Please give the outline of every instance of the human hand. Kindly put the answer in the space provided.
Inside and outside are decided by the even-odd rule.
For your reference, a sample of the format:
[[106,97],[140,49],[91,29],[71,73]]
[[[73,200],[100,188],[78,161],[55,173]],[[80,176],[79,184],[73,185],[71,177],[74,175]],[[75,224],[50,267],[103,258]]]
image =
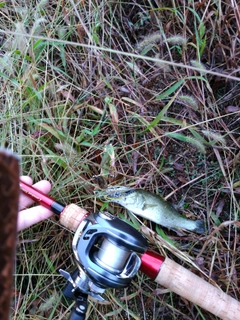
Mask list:
[[[34,203],[34,201],[22,193],[20,194],[19,205],[19,210],[17,228],[18,231],[29,227],[34,224],[39,222],[52,216],[53,212],[46,208],[40,205],[31,208],[27,208]],[[33,185],[34,187],[45,194],[49,193],[51,189],[51,185],[48,181],[44,180],[42,180]],[[32,185],[32,180],[30,177],[26,176],[22,176],[21,179],[22,181]]]

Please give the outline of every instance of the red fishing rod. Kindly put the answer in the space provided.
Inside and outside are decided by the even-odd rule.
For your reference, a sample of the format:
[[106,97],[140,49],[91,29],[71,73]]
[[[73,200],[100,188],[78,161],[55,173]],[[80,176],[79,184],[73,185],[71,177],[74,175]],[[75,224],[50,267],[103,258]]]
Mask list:
[[[148,250],[148,244],[145,238],[135,229],[128,224],[106,212],[100,212],[96,214],[91,214],[74,204],[64,205],[49,197],[39,191],[33,187],[21,181],[20,188],[24,194],[31,198],[36,202],[44,206],[60,216],[60,221],[62,225],[75,232],[73,240],[73,250],[80,273],[78,277],[70,275],[65,271],[61,270],[62,275],[68,280],[71,285],[69,296],[72,297],[72,292],[77,289],[82,290],[83,294],[89,294],[95,298],[102,300],[101,295],[107,287],[120,288],[127,287],[130,283],[133,276],[140,270],[149,277],[159,284],[183,297],[224,320],[238,320],[240,312],[240,303],[219,289],[180,265],[168,258]],[[78,314],[78,309],[86,310],[86,299],[81,297],[78,302],[78,306],[72,314],[71,320],[76,319],[86,319]],[[79,281],[79,277],[84,276],[84,280]]]
[[30,185],[20,180],[20,188],[22,192],[33,200],[37,203],[45,207],[50,210],[54,213],[58,215],[60,215],[66,206],[61,203],[56,201],[50,197],[37,190],[37,189]]
[[65,205],[59,202],[43,193],[32,186],[20,180],[20,190],[26,195],[37,203],[47,208],[60,217],[60,223],[67,228],[73,231],[76,231],[79,225],[85,217],[90,214],[86,210],[81,208],[75,204]]

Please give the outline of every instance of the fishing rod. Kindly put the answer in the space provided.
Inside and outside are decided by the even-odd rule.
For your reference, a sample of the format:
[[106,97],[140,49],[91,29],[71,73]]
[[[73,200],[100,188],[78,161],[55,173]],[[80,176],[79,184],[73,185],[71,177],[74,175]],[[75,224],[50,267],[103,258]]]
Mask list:
[[60,217],[60,223],[67,228],[75,232],[73,239],[72,246],[77,266],[77,269],[72,275],[62,269],[60,272],[68,281],[65,291],[67,297],[76,301],[75,307],[70,316],[69,320],[81,320],[85,319],[87,308],[87,299],[88,295],[102,301],[104,300],[102,296],[106,288],[123,288],[129,286],[133,277],[140,270],[154,281],[224,320],[238,320],[240,311],[240,303],[236,300],[219,289],[167,257],[162,256],[155,252],[148,250],[148,244],[146,238],[134,228],[125,222],[107,212],[100,212],[92,214],[80,207],[74,204],[65,205],[42,193],[33,187],[21,181],[20,182],[20,188],[24,194],[31,198],[36,202],[51,210]]

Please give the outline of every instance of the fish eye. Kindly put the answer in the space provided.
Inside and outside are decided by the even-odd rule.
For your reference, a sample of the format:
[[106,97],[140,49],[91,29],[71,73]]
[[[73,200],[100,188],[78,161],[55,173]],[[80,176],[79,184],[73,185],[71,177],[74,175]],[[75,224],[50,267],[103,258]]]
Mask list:
[[121,193],[119,192],[115,192],[114,195],[114,197],[118,198],[121,197]]
[[121,195],[121,193],[119,192],[107,192],[106,196],[109,198],[119,198]]
[[116,188],[112,187],[114,188],[108,188],[107,193],[106,191],[106,196],[111,199],[112,198],[118,199],[128,195],[132,193],[134,190],[135,189],[130,189],[129,191],[129,189],[125,187],[121,187],[116,190]]

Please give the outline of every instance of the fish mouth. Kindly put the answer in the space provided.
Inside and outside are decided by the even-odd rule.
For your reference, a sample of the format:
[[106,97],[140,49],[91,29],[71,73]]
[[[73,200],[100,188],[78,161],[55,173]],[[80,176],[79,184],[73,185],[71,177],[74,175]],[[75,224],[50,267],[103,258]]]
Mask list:
[[95,190],[94,193],[98,198],[103,198],[103,199],[108,201],[115,200],[119,200],[133,192],[134,192],[135,189],[128,187],[116,186],[112,186],[114,187],[108,187],[107,189],[103,190]]

